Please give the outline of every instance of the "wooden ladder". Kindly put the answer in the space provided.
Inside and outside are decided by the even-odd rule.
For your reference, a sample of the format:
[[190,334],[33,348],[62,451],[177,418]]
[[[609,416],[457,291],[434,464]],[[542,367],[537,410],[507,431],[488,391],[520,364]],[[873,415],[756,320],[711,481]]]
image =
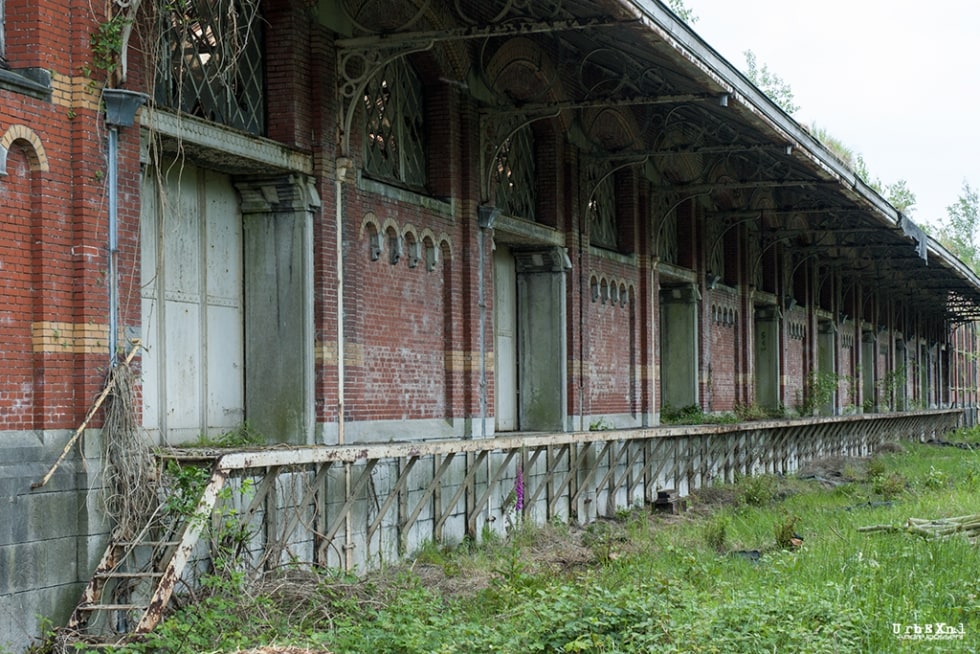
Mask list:
[[149,529],[144,529],[137,538],[126,540],[111,536],[101,560],[83,592],[81,599],[71,615],[66,628],[71,632],[89,638],[119,638],[127,635],[149,633],[162,620],[177,583],[196,548],[201,534],[209,520],[219,493],[227,478],[227,472],[216,466],[192,513],[168,530],[174,535],[158,539],[149,538]]

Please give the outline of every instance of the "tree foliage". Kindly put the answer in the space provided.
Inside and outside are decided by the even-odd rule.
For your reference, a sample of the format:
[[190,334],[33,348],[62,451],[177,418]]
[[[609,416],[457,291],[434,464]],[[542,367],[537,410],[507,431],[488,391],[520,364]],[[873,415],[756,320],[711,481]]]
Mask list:
[[911,215],[914,211],[917,200],[915,193],[911,191],[906,180],[901,179],[896,182],[885,186],[886,197],[891,205],[907,215]]
[[[910,215],[914,212],[917,201],[915,193],[910,189],[906,180],[902,179],[890,184],[884,184],[879,178],[872,176],[861,153],[855,151],[814,122],[810,127],[811,134],[825,145],[842,163],[853,171],[870,187],[887,199],[890,204],[906,215]],[[793,115],[801,108],[795,103],[795,96],[790,85],[778,75],[771,71],[765,63],[760,64],[752,50],[747,50],[743,53],[746,61],[746,75],[750,81],[762,91],[788,114]],[[686,6],[684,0],[666,0],[667,5],[681,19],[692,25],[697,21],[697,17]],[[961,214],[964,198],[961,196],[957,211]]]
[[962,184],[961,194],[955,203],[947,206],[947,214],[946,221],[938,227],[938,240],[958,258],[976,272],[980,273],[980,255],[977,250],[980,243],[980,199],[975,191],[965,179]]
[[870,187],[883,196],[897,209],[907,215],[911,215],[917,202],[916,194],[910,189],[906,180],[902,179],[890,184],[883,184],[881,180],[871,174],[861,153],[855,151],[814,122],[810,127],[811,134],[822,143],[843,163],[852,170]]
[[743,53],[746,61],[746,75],[752,83],[761,90],[781,108],[788,114],[792,115],[799,111],[799,106],[794,103],[794,94],[790,85],[779,76],[770,70],[766,64],[759,64],[753,51],[748,49]]
[[697,22],[698,18],[694,13],[693,10],[687,8],[683,0],[666,0],[666,4],[676,16],[690,25],[692,25]]

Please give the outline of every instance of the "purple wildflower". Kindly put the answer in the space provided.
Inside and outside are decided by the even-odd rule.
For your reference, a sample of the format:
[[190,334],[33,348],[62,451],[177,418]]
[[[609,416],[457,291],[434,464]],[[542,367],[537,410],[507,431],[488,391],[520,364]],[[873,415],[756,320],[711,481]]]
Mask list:
[[524,495],[525,489],[524,484],[523,471],[520,467],[517,471],[514,490],[516,498],[515,509],[518,514],[522,513],[524,506]]

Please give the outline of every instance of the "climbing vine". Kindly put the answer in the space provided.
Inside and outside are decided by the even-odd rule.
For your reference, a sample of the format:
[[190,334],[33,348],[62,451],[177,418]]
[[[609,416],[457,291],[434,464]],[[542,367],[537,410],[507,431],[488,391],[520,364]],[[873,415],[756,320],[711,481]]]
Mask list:
[[91,77],[97,72],[101,72],[111,77],[119,67],[119,59],[123,44],[122,37],[125,27],[128,22],[122,14],[117,14],[104,22],[98,24],[95,30],[90,36],[90,44],[92,55],[91,67],[86,66],[82,69],[85,75]]

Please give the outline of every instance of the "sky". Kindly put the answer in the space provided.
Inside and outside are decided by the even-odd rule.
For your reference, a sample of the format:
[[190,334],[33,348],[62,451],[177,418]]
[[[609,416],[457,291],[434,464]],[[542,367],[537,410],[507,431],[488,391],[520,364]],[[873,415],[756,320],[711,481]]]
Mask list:
[[980,3],[975,0],[937,0],[935,4],[900,0],[684,0],[697,19],[692,26],[702,39],[737,69],[746,71],[744,51],[752,50],[760,67],[764,64],[791,87],[798,110],[792,117],[805,126],[815,123],[854,152],[862,154],[870,176],[887,185],[904,179],[918,202],[908,215],[918,224],[938,225],[946,219],[946,207],[958,201],[965,179],[975,192],[980,186]]

